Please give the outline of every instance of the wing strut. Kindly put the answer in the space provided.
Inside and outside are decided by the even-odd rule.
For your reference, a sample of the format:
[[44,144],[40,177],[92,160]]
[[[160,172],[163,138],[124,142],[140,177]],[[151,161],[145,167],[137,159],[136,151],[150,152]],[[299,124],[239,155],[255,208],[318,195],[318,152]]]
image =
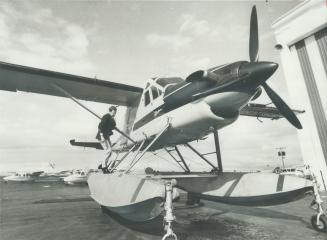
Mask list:
[[186,143],[187,148],[188,147],[202,159],[212,167],[215,171],[219,171],[219,169],[215,166],[200,153],[188,143]]
[[183,161],[178,161],[178,158],[177,160],[171,152],[173,151],[177,151],[173,149],[174,150],[170,150],[166,148],[164,148],[166,151],[174,160],[185,172],[190,172],[187,166],[188,165],[184,165],[184,166],[180,163]]
[[62,88],[55,84],[51,84],[52,86],[68,97],[76,103],[82,107],[95,116],[101,120],[101,117],[81,103],[69,93]]
[[190,172],[190,170],[185,161],[182,155],[177,146],[176,144],[175,149],[175,150],[180,158],[180,159],[184,165],[185,169],[186,167],[187,172]]
[[[101,117],[80,102],[69,93],[65,90],[59,86],[55,84],[51,84],[51,85],[65,95],[73,101],[85,109],[99,119],[101,119]],[[135,144],[136,142],[126,134],[116,127],[115,126],[115,130],[122,135],[128,139]]]
[[170,126],[170,122],[168,121],[167,125],[162,129],[160,133],[156,135],[156,136],[146,147],[141,153],[141,155],[133,162],[132,162],[125,172],[126,173],[130,172],[130,171],[138,162],[144,155],[149,149],[162,135]]
[[218,131],[215,129],[213,132],[215,144],[216,152],[216,154],[219,172],[223,172],[223,169],[221,156],[220,147],[219,140]]

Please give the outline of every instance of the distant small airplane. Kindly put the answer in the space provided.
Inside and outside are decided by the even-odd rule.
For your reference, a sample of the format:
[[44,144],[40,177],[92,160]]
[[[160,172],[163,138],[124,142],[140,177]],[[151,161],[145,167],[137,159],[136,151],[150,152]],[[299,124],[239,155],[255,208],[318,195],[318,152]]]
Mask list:
[[90,171],[80,170],[74,170],[71,174],[63,178],[63,181],[67,184],[71,185],[78,184],[85,184],[87,183],[87,179],[89,172]]
[[[127,106],[124,130],[116,129],[122,136],[112,149],[117,155],[108,153],[102,168],[105,170],[89,174],[88,183],[92,197],[103,209],[108,210],[130,221],[145,222],[156,218],[165,212],[164,221],[166,233],[163,239],[177,238],[172,229],[172,223],[175,219],[172,208],[176,189],[182,189],[188,193],[190,201],[197,202],[202,199],[210,201],[249,206],[275,205],[289,202],[303,197],[306,192],[313,190],[318,207],[316,215],[312,217],[312,225],[319,231],[327,231],[327,221],[316,183],[306,179],[269,173],[224,172],[219,148],[218,131],[236,121],[240,115],[262,118],[278,119],[284,117],[299,130],[302,126],[295,113],[303,113],[304,111],[292,110],[266,82],[278,67],[278,63],[259,61],[259,46],[257,14],[255,5],[252,9],[250,24],[249,51],[250,61],[239,61],[197,71],[189,75],[185,80],[178,77],[150,79],[143,88],[100,80],[0,62],[0,89],[10,91],[25,91],[69,98],[99,118],[99,116],[76,99]],[[181,166],[182,172],[160,172],[147,168],[144,174],[138,174],[132,171],[147,152],[152,152],[160,149],[165,151]],[[210,134],[214,136],[217,160],[217,167],[189,143],[203,138]],[[213,169],[208,172],[197,172],[190,169],[178,146],[185,145]],[[276,108],[260,104],[250,103],[261,95],[263,88]],[[72,140],[72,145],[102,149],[101,142],[80,142]],[[128,157],[132,158],[125,170],[119,168]]]
[[309,166],[305,165],[300,165],[302,166],[297,166],[285,168],[276,167],[273,171],[275,173],[283,175],[297,176],[299,177],[310,178],[311,174],[310,175],[310,170]]
[[10,181],[17,182],[31,182],[36,180],[43,172],[44,171],[38,171],[36,172],[29,172],[19,173],[15,173],[12,175],[7,176],[2,179],[6,182]]

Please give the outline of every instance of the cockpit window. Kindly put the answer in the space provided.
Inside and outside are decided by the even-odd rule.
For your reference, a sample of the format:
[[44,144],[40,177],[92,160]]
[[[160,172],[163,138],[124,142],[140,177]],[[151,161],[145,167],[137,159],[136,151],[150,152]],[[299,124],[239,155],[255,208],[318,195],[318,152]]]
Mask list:
[[156,83],[163,87],[164,87],[169,84],[174,84],[179,83],[185,81],[181,78],[174,77],[172,78],[158,78],[156,81]]
[[[218,73],[222,74],[222,75],[231,73],[232,65],[230,64],[228,65],[223,67],[217,70]],[[216,72],[215,70],[214,72]]]
[[157,88],[153,86],[151,86],[151,88],[153,100],[157,98],[159,95],[158,96]]
[[150,98],[149,91],[146,91],[144,95],[145,105],[146,107],[150,102]]
[[238,71],[241,65],[242,65],[247,62],[245,61],[240,61],[229,64],[221,66],[223,67],[218,67],[212,71],[215,73],[223,75],[227,74],[231,74],[236,76],[238,75]]

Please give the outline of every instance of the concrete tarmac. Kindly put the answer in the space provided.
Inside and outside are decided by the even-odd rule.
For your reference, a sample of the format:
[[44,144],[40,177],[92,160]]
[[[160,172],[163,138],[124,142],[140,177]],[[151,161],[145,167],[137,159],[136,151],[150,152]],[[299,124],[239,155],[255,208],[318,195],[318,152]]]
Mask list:
[[[0,240],[79,240],[83,239],[92,240],[105,240],[112,239],[117,240],[134,239],[138,240],[161,239],[162,233],[162,222],[158,220],[147,224],[130,224],[114,216],[109,216],[103,213],[97,204],[89,196],[89,191],[87,185],[77,186],[67,186],[60,182],[26,183],[8,183],[0,182]],[[327,240],[327,234],[315,231],[311,226],[310,219],[314,212],[308,207],[312,199],[312,195],[292,203],[271,207],[241,207],[203,201],[204,206],[185,206],[185,195],[181,195],[181,201],[175,204],[175,213],[177,220],[174,227],[180,239],[189,240],[211,240],[215,239],[224,240],[238,240],[242,239],[265,240],[297,240],[301,239],[306,240],[312,239],[321,240]]]

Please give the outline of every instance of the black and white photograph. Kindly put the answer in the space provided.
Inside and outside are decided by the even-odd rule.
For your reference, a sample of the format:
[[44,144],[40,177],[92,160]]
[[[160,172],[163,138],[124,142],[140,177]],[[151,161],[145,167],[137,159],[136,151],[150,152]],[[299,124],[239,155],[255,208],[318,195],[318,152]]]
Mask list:
[[7,240],[208,240],[270,240],[327,239],[327,0],[193,0],[1,0],[0,5],[0,240]]

